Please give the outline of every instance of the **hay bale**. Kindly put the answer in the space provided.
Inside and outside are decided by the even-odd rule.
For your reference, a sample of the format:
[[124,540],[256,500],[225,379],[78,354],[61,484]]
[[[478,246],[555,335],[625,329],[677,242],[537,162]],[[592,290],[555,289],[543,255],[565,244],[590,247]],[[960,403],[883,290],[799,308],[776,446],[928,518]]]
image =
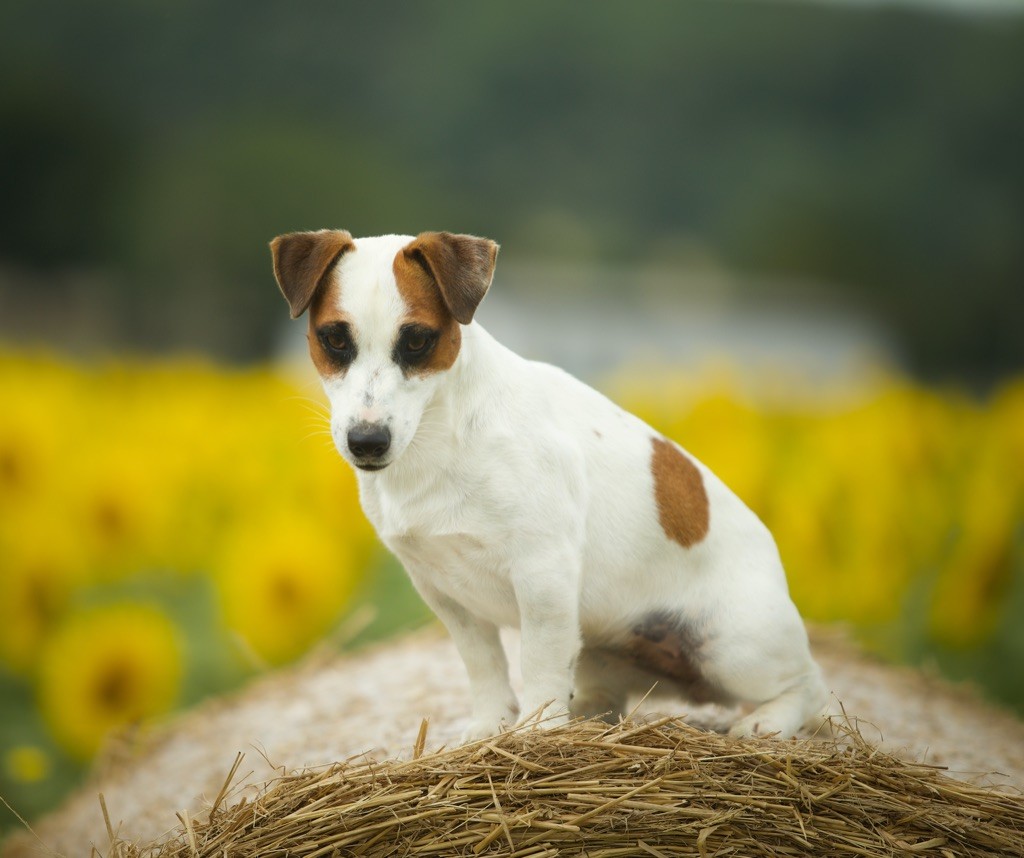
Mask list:
[[910,764],[879,751],[853,734],[845,744],[730,739],[667,718],[652,723],[608,725],[586,722],[549,731],[533,728],[404,762],[352,763],[278,779],[252,801],[225,808],[220,794],[203,821],[182,816],[180,828],[168,842],[140,846],[113,840],[112,858],[191,858],[195,856],[461,855],[528,856],[744,855],[753,856],[857,854],[863,856],[921,855],[1024,856],[1024,800],[950,779],[933,768]]
[[[470,703],[464,669],[450,640],[439,630],[428,630],[348,657],[316,657],[295,667],[266,676],[239,693],[204,704],[149,735],[123,736],[100,764],[91,780],[54,813],[32,823],[36,836],[21,832],[0,850],[6,858],[34,857],[52,850],[68,855],[89,854],[90,843],[106,854],[110,842],[97,797],[103,793],[114,830],[127,841],[157,843],[176,829],[179,810],[192,819],[205,819],[239,750],[245,754],[231,792],[219,802],[224,807],[245,799],[250,807],[265,785],[287,773],[357,757],[382,761],[410,755],[423,717],[430,717],[429,748],[452,745],[464,726]],[[946,766],[959,778],[1024,788],[1024,724],[1011,715],[981,702],[972,693],[916,671],[885,665],[860,653],[839,634],[814,632],[811,643],[830,687],[871,743],[906,760]],[[726,719],[731,713],[711,708],[697,711],[674,701],[649,701],[641,712],[688,713],[707,723]],[[517,639],[505,640],[515,674]]]

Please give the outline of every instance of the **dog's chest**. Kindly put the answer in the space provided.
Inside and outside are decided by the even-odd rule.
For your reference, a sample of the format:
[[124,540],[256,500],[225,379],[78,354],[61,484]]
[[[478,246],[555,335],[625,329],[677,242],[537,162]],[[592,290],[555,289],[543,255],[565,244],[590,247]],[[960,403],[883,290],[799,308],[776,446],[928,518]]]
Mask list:
[[364,509],[384,543],[402,562],[412,577],[447,595],[476,614],[503,625],[518,625],[518,611],[509,578],[509,549],[506,529],[510,520],[506,500],[484,481],[440,477],[390,492],[376,484],[361,493]]
[[415,536],[393,537],[387,541],[388,545],[402,561],[409,573],[418,584],[425,583],[463,606],[475,615],[502,626],[519,626],[519,616],[517,604],[509,573],[507,552],[468,534],[450,534],[442,536],[419,537]]

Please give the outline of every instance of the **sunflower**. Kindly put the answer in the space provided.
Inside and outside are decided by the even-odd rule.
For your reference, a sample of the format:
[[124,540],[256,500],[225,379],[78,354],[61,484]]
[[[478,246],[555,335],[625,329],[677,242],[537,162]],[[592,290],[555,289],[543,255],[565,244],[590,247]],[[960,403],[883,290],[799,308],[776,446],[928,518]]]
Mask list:
[[20,523],[24,538],[19,541],[12,540],[13,528],[8,532],[0,531],[0,652],[0,663],[16,673],[29,673],[38,656],[41,641],[66,613],[73,595],[83,577],[80,562],[73,547],[60,531],[37,534],[33,531],[46,529],[35,528],[36,516],[26,515]]
[[55,738],[73,756],[84,760],[94,754],[110,731],[165,712],[174,704],[179,691],[182,669],[181,649],[176,628],[168,618],[156,608],[141,604],[123,603],[84,611],[73,616],[44,643],[40,659],[38,690],[41,710]]
[[82,553],[99,579],[118,580],[161,563],[168,538],[166,520],[169,512],[159,477],[160,457],[128,446],[118,449],[112,444],[93,441],[89,461],[69,464],[68,523],[79,535]]
[[239,524],[226,539],[216,576],[225,623],[240,635],[259,657],[271,663],[282,663],[299,655],[328,630],[347,603],[358,579],[353,549],[344,538],[313,514],[275,508],[269,517],[257,517]]

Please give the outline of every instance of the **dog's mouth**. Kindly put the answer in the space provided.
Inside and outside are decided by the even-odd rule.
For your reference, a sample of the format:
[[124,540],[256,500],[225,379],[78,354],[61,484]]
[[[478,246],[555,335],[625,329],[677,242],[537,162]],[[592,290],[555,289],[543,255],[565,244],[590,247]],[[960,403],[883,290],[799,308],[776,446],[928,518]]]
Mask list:
[[380,471],[387,467],[389,463],[380,464],[378,463],[355,463],[355,467],[363,471],[372,472]]

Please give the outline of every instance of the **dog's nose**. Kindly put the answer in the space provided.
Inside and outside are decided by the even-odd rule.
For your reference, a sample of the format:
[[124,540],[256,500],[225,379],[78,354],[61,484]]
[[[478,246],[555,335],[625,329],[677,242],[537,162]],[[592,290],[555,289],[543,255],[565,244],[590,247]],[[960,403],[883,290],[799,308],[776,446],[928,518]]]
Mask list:
[[354,456],[361,459],[372,458],[379,458],[385,454],[389,448],[391,439],[390,431],[385,425],[364,424],[353,427],[348,433],[347,440],[349,449]]

